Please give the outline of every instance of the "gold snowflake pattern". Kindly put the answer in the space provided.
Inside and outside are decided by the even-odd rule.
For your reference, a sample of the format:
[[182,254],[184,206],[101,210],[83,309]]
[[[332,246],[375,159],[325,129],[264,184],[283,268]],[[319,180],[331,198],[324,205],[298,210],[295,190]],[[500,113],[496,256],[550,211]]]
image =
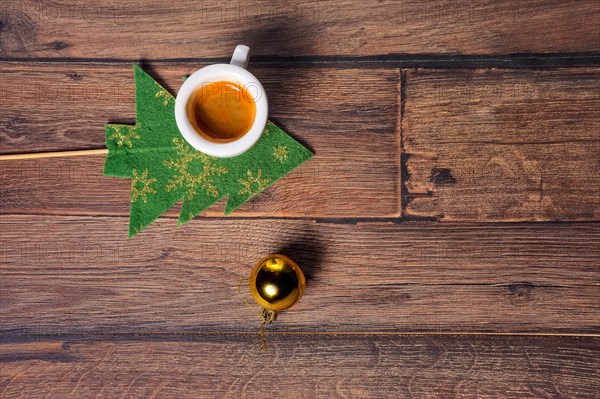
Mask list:
[[257,173],[255,175],[249,168],[247,171],[247,180],[241,179],[243,178],[238,179],[239,183],[243,186],[239,193],[241,195],[246,193],[249,197],[253,197],[264,189],[271,181],[267,178],[262,179],[262,170],[258,169]]
[[[193,150],[181,139],[176,137],[172,140],[177,149],[177,157],[173,160],[167,160],[163,162],[163,165],[177,172],[177,176],[169,181],[165,188],[168,193],[182,187],[187,189],[187,198],[191,199],[196,195],[198,187],[206,193],[216,198],[219,196],[219,192],[214,182],[214,176],[219,176],[228,173],[228,169],[216,163],[216,158],[207,155],[201,152]],[[203,165],[202,170],[197,176],[189,171],[190,163],[197,158]]]
[[269,120],[268,120],[262,134],[266,137],[269,137],[271,132],[271,127],[277,127]]
[[[134,126],[118,125],[108,125],[114,129],[114,133],[108,137],[111,140],[115,140],[117,146],[121,147],[126,144],[130,149],[132,146],[132,139],[141,139],[141,136],[135,131],[140,127],[140,123],[136,123]],[[126,129],[126,132],[123,132],[123,129]]]
[[150,186],[154,183],[158,180],[155,178],[148,178],[148,169],[144,169],[141,175],[139,175],[137,169],[133,169],[132,188],[131,202],[135,202],[138,198],[142,199],[145,204],[148,200],[147,196],[149,193],[153,194],[157,191]]
[[174,99],[174,97],[165,89],[156,82],[155,83],[155,84],[158,88],[158,92],[154,95],[158,98],[162,98],[163,102],[163,105],[166,106],[168,105],[170,100]]
[[285,146],[280,144],[275,147],[272,154],[276,160],[282,163],[286,160],[287,160],[288,154],[288,148]]

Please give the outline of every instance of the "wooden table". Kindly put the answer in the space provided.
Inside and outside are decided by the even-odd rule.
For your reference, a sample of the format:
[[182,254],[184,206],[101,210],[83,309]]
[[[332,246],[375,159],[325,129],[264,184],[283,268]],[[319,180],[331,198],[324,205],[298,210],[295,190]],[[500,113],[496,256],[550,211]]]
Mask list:
[[[316,398],[597,398],[600,391],[600,6],[597,0],[555,1],[321,1],[231,1],[210,3],[189,1],[75,1],[4,0],[1,6],[0,145],[2,155],[104,149],[104,123],[135,123],[133,63],[139,64],[175,94],[183,76],[204,65],[226,60],[237,43],[248,44],[253,49],[250,68],[264,83],[270,98],[272,119],[315,152],[317,156],[227,218],[220,203],[183,227],[176,227],[177,209],[173,209],[134,239],[127,239],[130,181],[102,176],[103,155],[1,160],[1,342],[0,397],[5,398]],[[259,318],[245,286],[251,267],[262,255],[280,251],[298,260],[308,276],[308,289],[300,303],[267,328],[268,352],[260,352],[258,341]]]

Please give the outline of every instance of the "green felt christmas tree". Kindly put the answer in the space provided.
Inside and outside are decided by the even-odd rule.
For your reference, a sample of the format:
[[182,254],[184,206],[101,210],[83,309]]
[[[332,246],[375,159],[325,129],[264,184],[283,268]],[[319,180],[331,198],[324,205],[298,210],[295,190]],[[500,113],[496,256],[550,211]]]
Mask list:
[[261,138],[250,150],[239,156],[231,158],[215,158],[198,151],[189,145],[181,135],[176,124],[174,113],[174,97],[138,66],[134,66],[136,91],[136,125],[106,124],[106,143],[109,151],[104,166],[104,175],[131,178],[131,186],[129,238],[141,231],[182,198],[183,202],[178,224],[185,223],[222,198],[228,196],[225,214],[229,214],[314,155],[311,152],[275,125],[269,121]]

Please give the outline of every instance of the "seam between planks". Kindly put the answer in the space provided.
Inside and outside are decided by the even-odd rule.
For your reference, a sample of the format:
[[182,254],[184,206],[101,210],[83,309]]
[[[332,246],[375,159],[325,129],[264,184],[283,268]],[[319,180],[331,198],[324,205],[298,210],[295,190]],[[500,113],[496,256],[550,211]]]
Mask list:
[[[421,223],[424,225],[435,226],[437,219],[427,218],[409,215],[398,217],[391,216],[373,217],[356,217],[352,216],[331,218],[323,217],[297,216],[276,216],[249,214],[246,216],[219,216],[213,215],[201,216],[197,216],[192,220],[210,220],[247,221],[272,220],[307,221],[311,221],[317,224],[330,224],[337,225],[346,224],[391,223],[395,224],[412,223]],[[588,225],[599,224],[600,222],[596,220],[548,220],[544,221],[536,220],[500,221],[496,222],[492,221],[453,220],[449,221],[439,222],[445,225],[469,226],[488,227],[510,227],[528,225],[534,226],[541,225],[553,226],[562,225]],[[77,217],[81,216],[93,218],[129,218],[129,214],[93,213],[33,212],[0,212],[0,217],[27,216],[70,217]],[[158,218],[173,219],[177,219],[179,215],[173,215],[163,214]]]
[[403,143],[403,116],[405,107],[404,88],[406,81],[404,71],[399,67],[397,71],[396,88],[396,117],[395,122],[396,144],[396,155],[395,159],[398,179],[398,184],[396,192],[398,209],[397,214],[400,218],[404,212],[403,202],[403,188],[405,183],[403,177],[402,169],[403,169],[402,163]]
[[[209,220],[214,221],[218,220],[239,221],[280,220],[299,221],[311,221],[317,224],[330,224],[337,225],[346,224],[391,223],[395,224],[412,223],[422,223],[423,225],[434,226],[436,225],[437,219],[426,218],[409,215],[398,217],[391,216],[373,217],[355,217],[351,216],[330,218],[324,217],[296,216],[283,216],[255,215],[250,214],[247,216],[219,216],[213,215],[201,216],[197,216],[192,220]],[[471,226],[486,227],[510,227],[528,225],[534,226],[541,225],[553,226],[562,225],[588,225],[599,224],[600,222],[596,220],[548,220],[544,221],[536,220],[527,221],[523,220],[513,221],[498,221],[500,222],[489,221],[456,220],[440,222],[444,225]],[[129,215],[124,213],[120,214],[102,213],[97,212],[93,214],[87,213],[37,212],[0,212],[0,217],[27,216],[70,217],[77,217],[81,216],[93,218],[129,218]],[[179,215],[173,215],[163,214],[158,218],[173,219],[177,219]]]
[[[167,341],[189,341],[206,336],[258,336],[258,332],[244,331],[237,332],[229,331],[209,331],[205,332],[154,333],[150,332],[138,333],[94,333],[72,334],[52,334],[20,335],[0,333],[0,344],[33,342],[54,340],[69,341],[77,340],[82,341],[116,341],[135,340],[142,341],[146,340]],[[558,338],[585,338],[600,339],[600,334],[592,333],[555,333],[495,332],[406,332],[384,331],[342,331],[338,332],[324,331],[266,331],[266,335],[279,336],[357,336],[371,337],[378,336],[411,337],[516,337],[547,338],[551,337]]]
[[[300,66],[353,68],[362,67],[388,68],[392,67],[409,68],[462,68],[466,69],[477,68],[535,69],[542,68],[581,67],[600,66],[600,51],[585,52],[526,53],[487,55],[441,53],[405,54],[387,54],[367,56],[252,56],[252,65],[261,64],[294,64]],[[110,58],[46,57],[30,58],[26,57],[0,57],[0,62],[63,63],[138,63],[141,59]],[[217,57],[193,58],[154,59],[150,62],[158,64],[181,63],[209,63],[228,62],[229,58]]]

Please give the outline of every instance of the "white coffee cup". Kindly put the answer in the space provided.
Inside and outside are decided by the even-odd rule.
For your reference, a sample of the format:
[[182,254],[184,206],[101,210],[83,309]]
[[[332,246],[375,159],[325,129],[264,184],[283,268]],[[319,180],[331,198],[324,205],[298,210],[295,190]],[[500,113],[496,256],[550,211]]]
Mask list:
[[[234,51],[230,64],[216,64],[204,67],[195,72],[185,80],[177,95],[175,103],[175,116],[177,125],[185,140],[196,149],[206,154],[221,158],[233,157],[241,154],[250,149],[260,138],[266,126],[268,115],[268,104],[266,94],[263,87],[256,77],[245,69],[249,60],[249,47],[244,45],[238,45]],[[242,136],[234,141],[221,143],[210,141],[202,137],[194,128],[186,111],[187,104],[195,91],[201,87],[219,81],[227,81],[236,83],[242,86],[252,97],[256,107],[255,119],[249,130]]]

